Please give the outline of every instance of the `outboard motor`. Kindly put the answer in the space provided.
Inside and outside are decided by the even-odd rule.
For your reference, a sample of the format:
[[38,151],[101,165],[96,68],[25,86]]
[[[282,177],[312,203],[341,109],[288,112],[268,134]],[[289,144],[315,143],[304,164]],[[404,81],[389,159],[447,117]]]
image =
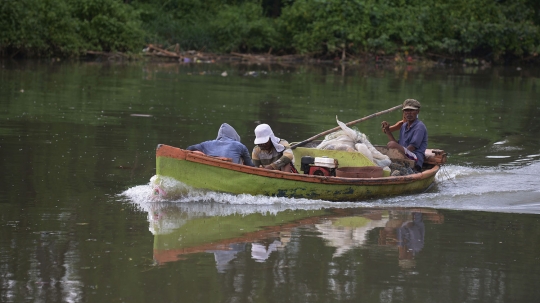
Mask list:
[[338,166],[338,163],[336,159],[325,157],[318,157],[304,156],[301,160],[301,170],[306,174],[312,175],[327,176],[335,176],[335,170]]

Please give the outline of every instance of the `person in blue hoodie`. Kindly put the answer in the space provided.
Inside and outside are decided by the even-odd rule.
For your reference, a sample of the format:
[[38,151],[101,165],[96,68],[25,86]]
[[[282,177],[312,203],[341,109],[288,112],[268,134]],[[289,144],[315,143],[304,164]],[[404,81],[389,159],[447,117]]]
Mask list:
[[227,123],[223,123],[220,127],[217,138],[216,140],[211,140],[207,141],[187,147],[187,150],[194,151],[199,151],[210,156],[231,158],[234,163],[247,165],[250,166],[254,166],[248,150],[246,146],[240,142],[240,137],[234,128]]

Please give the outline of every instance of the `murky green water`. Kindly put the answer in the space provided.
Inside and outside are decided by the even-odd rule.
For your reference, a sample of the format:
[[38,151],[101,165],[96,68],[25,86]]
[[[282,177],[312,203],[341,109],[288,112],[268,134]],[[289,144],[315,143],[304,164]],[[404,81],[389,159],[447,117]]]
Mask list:
[[[534,302],[540,293],[539,226],[540,116],[540,70],[531,67],[491,68],[438,67],[433,69],[328,66],[131,64],[24,62],[3,61],[0,74],[0,302],[460,302]],[[436,184],[424,194],[354,203],[223,195],[214,193],[195,194],[176,201],[163,202],[153,201],[148,181],[155,173],[155,146],[162,143],[183,147],[215,137],[220,124],[226,122],[234,126],[249,149],[253,148],[253,128],[260,122],[270,124],[277,135],[291,141],[299,141],[336,126],[335,118],[348,122],[400,104],[405,98],[415,98],[422,102],[420,117],[428,127],[430,147],[444,148],[450,155],[448,165],[439,173]],[[385,144],[385,137],[380,131],[380,120],[396,121],[401,117],[398,111],[357,125],[376,144]]]

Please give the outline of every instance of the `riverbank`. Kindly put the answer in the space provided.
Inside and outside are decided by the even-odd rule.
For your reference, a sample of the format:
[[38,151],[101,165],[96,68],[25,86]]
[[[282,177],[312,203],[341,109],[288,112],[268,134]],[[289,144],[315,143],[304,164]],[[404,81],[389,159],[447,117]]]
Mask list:
[[85,59],[92,60],[104,60],[113,61],[136,60],[144,60],[166,62],[191,63],[222,63],[226,62],[233,63],[266,64],[273,64],[277,63],[288,64],[299,64],[336,63],[350,65],[363,65],[367,64],[390,65],[405,65],[422,66],[426,67],[438,65],[456,65],[489,67],[493,64],[486,60],[479,58],[460,58],[434,54],[416,55],[410,55],[406,53],[398,53],[389,55],[381,54],[373,54],[353,55],[346,53],[342,53],[341,57],[319,56],[312,54],[272,54],[271,52],[265,53],[243,53],[233,52],[225,54],[223,53],[215,53],[193,50],[184,51],[180,49],[178,45],[167,48],[162,48],[149,43],[140,54],[127,54],[119,52],[104,52],[88,51]]

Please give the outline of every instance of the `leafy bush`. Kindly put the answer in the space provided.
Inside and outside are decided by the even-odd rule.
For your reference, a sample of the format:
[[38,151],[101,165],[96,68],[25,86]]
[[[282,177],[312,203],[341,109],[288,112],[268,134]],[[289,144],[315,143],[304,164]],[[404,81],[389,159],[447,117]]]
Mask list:
[[540,40],[540,34],[539,27],[532,22],[534,11],[527,7],[524,1],[518,0],[511,3],[502,3],[485,0],[459,0],[452,5],[446,4],[443,11],[451,12],[446,15],[444,26],[448,29],[444,38],[433,43],[432,47],[446,53],[470,54],[483,56],[491,54],[496,61],[503,55],[521,56],[526,53],[537,53]]
[[264,50],[276,45],[276,38],[277,34],[273,20],[264,16],[261,1],[257,0],[239,1],[226,1],[210,0],[206,1],[192,0],[138,0],[132,5],[141,11],[141,17],[145,24],[145,28],[150,32],[154,33],[149,42],[162,44],[166,46],[178,43],[184,49],[204,49],[212,51],[225,52],[245,50],[253,51]]
[[204,48],[212,50],[215,49],[215,42],[209,25],[210,21],[217,13],[216,5],[211,1],[185,0],[151,1],[147,0],[140,0],[133,2],[133,6],[139,11],[144,29],[150,34],[147,38],[147,42],[166,46],[173,45],[178,43],[183,49],[200,49]]
[[20,52],[28,54],[43,55],[55,53],[63,55],[69,55],[75,53],[79,53],[84,46],[84,42],[73,30],[77,25],[77,20],[71,16],[70,8],[65,1],[43,0],[23,0],[19,1],[0,1],[0,49],[3,51],[9,48],[16,52]]
[[273,20],[265,17],[260,3],[246,2],[237,6],[227,5],[222,6],[216,16],[210,23],[211,30],[220,51],[228,52],[241,50],[246,51],[259,51],[268,49],[276,44],[277,34]]
[[352,47],[359,51],[367,51],[367,39],[372,28],[370,11],[374,9],[374,5],[368,1],[363,1],[355,0],[351,1],[335,0],[297,0],[283,9],[280,19],[280,23],[283,33],[290,44],[300,53],[324,53],[328,52],[333,53],[337,51]]
[[4,52],[22,53],[29,56],[48,56],[53,55],[68,56],[79,55],[86,50],[123,51],[134,51],[142,48],[145,34],[141,28],[141,24],[136,11],[131,6],[123,4],[120,0],[5,0],[0,2],[0,49]]
[[77,32],[88,45],[95,50],[112,51],[133,51],[142,49],[145,33],[142,29],[138,13],[130,6],[124,4],[118,0],[68,0],[73,10],[73,15],[79,22]]
[[455,0],[451,1],[435,0],[384,1],[368,0],[298,0],[287,4],[279,21],[284,35],[295,49],[302,53],[336,53],[345,49],[351,53],[374,52],[391,53],[403,51],[421,53],[428,51],[462,55],[467,54],[486,55],[492,53],[494,60],[503,55],[520,56],[526,54],[536,54],[540,45],[540,28],[533,22],[535,10],[528,6],[525,0],[504,1],[478,0]]

